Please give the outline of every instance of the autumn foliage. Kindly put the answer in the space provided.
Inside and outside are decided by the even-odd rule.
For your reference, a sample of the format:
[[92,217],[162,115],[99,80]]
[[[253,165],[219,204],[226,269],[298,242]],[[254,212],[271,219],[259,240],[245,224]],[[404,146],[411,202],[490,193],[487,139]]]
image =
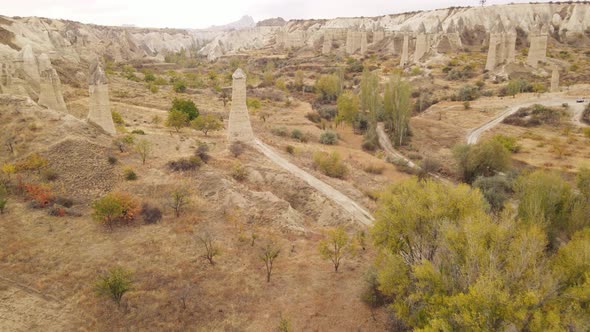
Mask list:
[[51,189],[48,185],[42,184],[24,183],[24,189],[25,193],[28,200],[36,201],[39,205],[39,207],[44,208],[48,206],[52,202],[54,198],[54,194],[52,193]]
[[111,228],[115,225],[128,225],[133,222],[140,211],[140,207],[137,199],[128,193],[122,192],[112,192],[97,200],[92,205],[93,210],[92,217],[98,222]]

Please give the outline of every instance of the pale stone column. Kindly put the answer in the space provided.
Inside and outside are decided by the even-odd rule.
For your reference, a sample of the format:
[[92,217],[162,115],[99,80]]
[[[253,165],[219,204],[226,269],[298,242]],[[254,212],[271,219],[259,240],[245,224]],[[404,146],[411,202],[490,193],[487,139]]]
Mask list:
[[360,34],[360,51],[361,55],[365,55],[367,51],[368,48],[367,35],[366,31],[362,31]]
[[60,80],[56,70],[52,66],[49,57],[45,53],[40,55],[39,59],[40,79],[40,91],[38,104],[46,107],[52,109],[63,112],[67,112],[67,108],[63,96]]
[[403,38],[403,42],[401,58],[400,65],[402,67],[406,66],[408,62],[409,44],[409,36],[408,34],[404,34]]
[[230,142],[241,141],[246,143],[254,140],[254,136],[249,117],[246,100],[246,95],[247,91],[246,84],[246,74],[239,67],[232,76],[233,81],[232,86],[232,101],[228,126],[228,139]]
[[553,68],[551,79],[551,92],[559,92],[559,84],[560,76],[559,72],[557,68]]
[[112,118],[109,95],[107,77],[98,59],[91,66],[89,80],[89,111],[87,121],[95,124],[102,128],[106,132],[112,135],[116,134],[116,130]]
[[530,38],[530,44],[529,51],[527,59],[527,64],[531,66],[536,68],[539,62],[543,62],[546,61],[547,44],[548,40],[548,35],[542,33],[537,35],[532,35]]
[[324,38],[322,50],[322,54],[325,55],[329,55],[331,52],[332,45],[333,39],[333,33],[330,31],[325,31],[324,34]]

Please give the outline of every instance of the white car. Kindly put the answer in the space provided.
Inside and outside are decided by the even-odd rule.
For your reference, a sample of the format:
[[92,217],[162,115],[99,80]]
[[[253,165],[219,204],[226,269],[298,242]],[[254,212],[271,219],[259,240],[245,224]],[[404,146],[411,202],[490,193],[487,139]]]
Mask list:
[[577,98],[576,101],[576,103],[584,103],[585,101],[585,99],[583,98]]

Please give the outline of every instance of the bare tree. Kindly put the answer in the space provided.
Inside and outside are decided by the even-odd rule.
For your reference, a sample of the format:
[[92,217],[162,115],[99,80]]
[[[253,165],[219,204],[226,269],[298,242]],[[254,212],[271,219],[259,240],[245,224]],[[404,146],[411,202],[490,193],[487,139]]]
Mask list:
[[178,218],[185,207],[187,205],[190,203],[190,198],[189,191],[183,188],[179,188],[175,190],[170,194],[169,202],[168,206],[172,207],[175,212],[175,216]]
[[136,151],[138,152],[141,158],[142,162],[142,164],[145,164],[146,159],[150,156],[153,150],[152,143],[144,139],[142,139],[137,142],[135,146]]
[[479,0],[480,5],[483,6],[486,4],[487,0]]
[[269,242],[263,249],[261,254],[260,256],[261,260],[263,260],[265,264],[267,272],[267,282],[270,282],[273,265],[274,261],[278,256],[280,252],[280,248],[273,242]]
[[205,248],[205,253],[204,257],[209,261],[211,265],[215,264],[213,259],[220,254],[220,250],[209,233],[205,233],[203,236],[199,236],[199,240],[201,241]]

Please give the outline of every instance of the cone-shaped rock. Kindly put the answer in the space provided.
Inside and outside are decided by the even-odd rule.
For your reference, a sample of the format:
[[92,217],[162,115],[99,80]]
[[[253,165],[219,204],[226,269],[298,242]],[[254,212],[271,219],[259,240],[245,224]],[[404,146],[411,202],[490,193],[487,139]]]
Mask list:
[[98,59],[90,66],[89,85],[89,112],[87,120],[101,127],[109,134],[115,134],[116,130],[112,118],[110,106],[107,77]]
[[49,57],[45,54],[41,54],[39,58],[40,80],[40,90],[38,104],[46,107],[52,109],[64,112],[67,112],[67,108],[63,96],[60,80],[56,70],[52,66]]

